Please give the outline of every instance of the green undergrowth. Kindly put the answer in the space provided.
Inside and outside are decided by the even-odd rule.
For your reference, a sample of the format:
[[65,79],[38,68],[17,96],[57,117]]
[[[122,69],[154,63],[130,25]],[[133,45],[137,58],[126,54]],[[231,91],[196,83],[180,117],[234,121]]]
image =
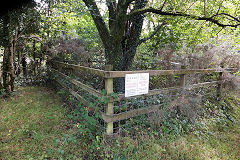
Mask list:
[[[0,159],[93,159],[112,159],[116,160],[135,159],[167,159],[171,160],[188,159],[204,160],[213,159],[223,159],[236,160],[240,159],[240,97],[233,94],[226,96],[217,101],[215,97],[206,99],[202,108],[204,108],[203,113],[192,123],[171,114],[165,119],[160,122],[158,126],[149,126],[146,115],[127,121],[132,128],[126,131],[125,135],[116,135],[114,138],[102,135],[103,128],[98,114],[93,115],[90,107],[83,106],[76,104],[67,108],[63,107],[61,98],[55,93],[43,87],[25,87],[20,89],[10,98],[1,102],[0,109],[0,130],[1,134],[0,141]],[[73,101],[71,95],[67,101]],[[134,125],[137,122],[138,126]]]
[[188,124],[187,129],[182,129],[181,133],[179,128],[183,128],[184,124],[180,121],[174,122],[170,119],[161,124],[161,128],[170,128],[171,132],[164,133],[163,129],[160,133],[156,133],[156,129],[149,128],[147,129],[142,128],[137,130],[138,134],[133,137],[122,137],[120,136],[110,142],[106,143],[105,155],[117,160],[124,159],[173,159],[177,160],[181,159],[198,160],[219,159],[240,160],[240,100],[237,96],[229,95],[220,100],[210,99],[206,100],[203,107],[204,109],[204,114],[196,120],[198,121],[193,124]]

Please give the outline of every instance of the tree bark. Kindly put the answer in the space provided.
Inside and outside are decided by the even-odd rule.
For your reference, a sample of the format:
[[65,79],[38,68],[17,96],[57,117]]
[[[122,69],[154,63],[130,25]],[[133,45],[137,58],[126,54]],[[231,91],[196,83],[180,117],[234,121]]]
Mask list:
[[[10,80],[10,84],[9,84],[11,88],[11,92],[15,91],[14,90],[15,74],[14,64],[15,50],[15,45],[12,45],[11,50],[10,48],[9,63],[9,74],[10,72],[9,76]],[[16,43],[14,42],[13,42],[14,44]]]
[[[124,29],[125,30],[124,34],[121,39],[120,50],[121,55],[119,61],[115,61],[112,63],[116,63],[118,64],[113,64],[113,66],[118,66],[117,69],[122,71],[129,70],[132,65],[134,58],[136,54],[137,49],[140,39],[142,29],[144,18],[144,17],[145,16],[141,15],[136,16],[136,17],[125,22]],[[119,78],[114,81],[115,91],[118,92],[124,92],[125,86],[125,82],[124,78]],[[139,9],[144,7],[145,6],[147,1],[145,0],[139,0],[134,3],[134,7],[133,10]]]
[[14,65],[14,60],[16,48],[16,44],[18,31],[18,27],[15,27],[15,36],[11,36],[10,29],[11,25],[10,18],[9,14],[6,14],[3,18],[3,23],[4,37],[5,41],[3,45],[4,49],[3,62],[3,87],[8,95],[10,92],[14,91],[15,72]]
[[9,94],[10,92],[10,88],[9,83],[10,85],[9,74],[9,67],[10,59],[9,61],[10,55],[9,57],[10,53],[10,48],[9,39],[10,41],[9,32],[10,18],[8,14],[6,14],[3,18],[3,31],[4,35],[3,36],[5,41],[4,41],[3,45],[4,49],[3,58],[3,72],[2,70],[3,88],[4,88],[6,93]]
[[[137,44],[139,42],[139,38],[141,34],[144,16],[140,15],[133,18],[127,22],[127,13],[128,5],[132,2],[131,0],[125,1],[118,1],[118,3],[112,0],[108,0],[109,20],[109,29],[107,28],[105,23],[94,0],[83,0],[89,9],[90,7],[90,12],[95,23],[102,41],[105,48],[105,55],[107,63],[113,65],[113,70],[124,70],[129,69],[131,65],[136,52]],[[144,8],[147,2],[146,0],[142,0],[134,2],[134,10]]]
[[[15,34],[12,39],[10,38],[10,42],[9,40],[10,45],[9,66],[10,78],[10,82],[11,92],[15,91],[14,90],[14,86],[15,88],[14,84],[16,75],[15,77],[15,69],[14,65],[15,57],[16,50],[16,46],[18,35],[18,27],[16,24],[15,30]],[[11,37],[10,33],[9,34],[9,38],[10,36]]]
[[22,58],[22,67],[23,75],[26,79],[27,75],[27,65],[25,53]]
[[[128,20],[125,26],[125,30],[126,30],[124,37],[122,40],[122,44],[123,58],[121,70],[129,70],[132,65],[134,57],[136,54],[137,47],[138,47],[142,30],[143,23],[144,19],[144,15],[138,15],[132,19]],[[147,3],[147,1],[145,0],[138,0],[140,1],[136,1],[134,6],[133,11],[136,10],[143,8],[144,8]]]
[[[6,47],[4,48],[3,65],[3,86],[6,91],[7,94],[9,94],[9,93],[14,91],[15,72],[14,67],[14,62],[13,64],[14,58],[14,54],[15,48],[14,48],[15,46],[14,45],[10,43],[12,41],[10,40],[9,45],[11,47]],[[10,39],[10,36],[9,38]]]
[[2,73],[3,81],[3,88],[4,88],[6,93],[9,94],[11,90],[10,91],[10,87],[9,83],[10,85],[9,72],[9,62],[10,64],[9,58],[10,50],[7,46],[7,48],[4,48],[3,63],[3,75]]
[[[132,2],[131,0],[125,1],[120,0],[117,4],[115,0],[108,0],[109,20],[109,28],[107,28],[105,23],[101,16],[96,4],[94,0],[83,0],[88,8],[91,8],[90,12],[95,23],[102,41],[105,49],[105,55],[107,63],[113,65],[113,70],[125,70],[130,68],[132,64],[135,55],[142,29],[144,17],[145,16],[141,15],[137,16],[127,21],[127,13],[128,5]],[[124,82],[121,78],[114,81],[116,87],[114,91],[123,91],[124,87]],[[147,2],[146,0],[140,0],[135,2],[134,1],[134,6],[133,10],[144,8]]]

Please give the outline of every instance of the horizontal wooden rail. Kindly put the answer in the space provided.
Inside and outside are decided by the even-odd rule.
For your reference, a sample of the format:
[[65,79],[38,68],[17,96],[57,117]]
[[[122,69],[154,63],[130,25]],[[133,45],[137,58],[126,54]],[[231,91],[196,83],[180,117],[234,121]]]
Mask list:
[[88,67],[77,65],[65,63],[57,61],[53,61],[49,60],[52,62],[59,64],[61,66],[70,68],[81,71],[85,71],[89,73],[98,75],[99,76],[103,77],[105,76],[105,72],[104,70],[96,69]]
[[158,105],[155,105],[150,107],[146,107],[130,111],[118,114],[108,115],[101,113],[102,118],[105,122],[110,123],[108,122],[113,122],[126,119],[134,117],[145,114],[150,113],[159,109],[162,105],[162,104]]
[[60,81],[56,79],[57,82],[72,95],[79,101],[84,104],[84,105],[89,106],[89,104],[87,100],[86,100],[76,92],[70,88],[68,87]]
[[213,81],[211,82],[207,82],[195,84],[189,85],[185,87],[172,87],[160,89],[149,90],[149,93],[144,95],[140,95],[128,97],[124,97],[126,96],[123,94],[118,94],[118,98],[112,99],[115,101],[119,101],[129,99],[140,97],[146,96],[144,97],[146,97],[154,95],[163,94],[167,94],[171,92],[176,92],[178,90],[183,90],[181,89],[189,90],[203,86],[205,86],[217,84],[222,82],[224,81]]
[[65,79],[72,83],[73,84],[85,90],[91,94],[97,97],[102,97],[102,94],[98,91],[91,87],[76,80],[71,78],[71,77],[68,76],[54,69],[52,69],[54,72],[61,76]]
[[58,64],[61,66],[70,68],[81,71],[85,71],[92,74],[95,74],[102,77],[107,78],[118,78],[125,77],[126,74],[146,73],[149,73],[150,76],[163,75],[178,75],[187,74],[202,73],[221,72],[223,72],[223,70],[230,71],[237,71],[237,69],[236,68],[218,69],[189,69],[171,70],[145,70],[127,71],[106,71],[83,66],[71,64],[66,63],[58,61],[48,60],[51,62],[53,62]]
[[[146,73],[149,73],[150,76],[163,75],[176,75],[187,74],[204,73],[219,72],[223,72],[222,70],[216,69],[181,69],[179,70],[148,70],[130,71],[105,71],[105,78],[116,78],[125,77],[126,74]],[[233,68],[225,69],[225,70],[229,71],[233,71],[238,69]]]

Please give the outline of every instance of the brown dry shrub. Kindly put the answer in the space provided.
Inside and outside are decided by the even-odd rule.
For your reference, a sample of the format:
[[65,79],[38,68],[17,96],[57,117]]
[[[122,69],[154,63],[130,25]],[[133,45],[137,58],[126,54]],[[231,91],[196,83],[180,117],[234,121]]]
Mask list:
[[157,128],[161,128],[161,122],[166,119],[169,118],[169,113],[173,113],[177,116],[179,120],[184,120],[186,119],[192,123],[194,123],[198,115],[200,115],[202,112],[201,102],[202,100],[202,96],[196,95],[192,96],[193,95],[183,94],[177,97],[172,101],[170,103],[168,106],[162,109],[156,109],[153,113],[149,114],[148,113],[148,118],[153,125]]
[[185,62],[189,62],[188,63],[189,68],[199,69],[208,68],[215,68],[221,66],[225,67],[223,68],[229,67],[236,68],[240,68],[240,56],[239,52],[230,44],[228,43],[224,43],[220,45],[210,45],[212,44],[206,45],[198,45],[195,49],[193,53],[189,55],[184,58]]
[[74,63],[79,63],[82,65],[88,66],[90,64],[87,64],[89,61],[91,55],[85,48],[82,41],[78,39],[74,39],[66,40],[61,39],[61,40],[56,41],[54,46],[52,47],[51,52],[52,52],[54,57],[57,57],[61,59],[62,60],[72,61]]
[[223,88],[225,88],[225,90],[232,90],[240,93],[240,76],[239,72],[236,72],[236,74],[232,74],[231,72],[224,70],[223,71],[223,77],[222,79],[226,82],[224,83],[223,84]]

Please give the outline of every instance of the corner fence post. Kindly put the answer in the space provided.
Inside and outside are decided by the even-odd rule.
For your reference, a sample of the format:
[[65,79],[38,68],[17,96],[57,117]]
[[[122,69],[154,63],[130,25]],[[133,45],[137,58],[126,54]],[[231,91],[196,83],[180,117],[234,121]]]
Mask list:
[[[181,74],[180,77],[180,87],[183,87],[183,91],[184,89],[184,88],[186,85],[186,75],[185,74]],[[186,66],[182,65],[184,66],[181,66],[181,69],[186,69]]]
[[223,72],[221,72],[223,71],[219,72],[218,82],[219,81],[217,85],[217,98],[220,99],[222,94],[221,95],[222,89],[222,82],[223,78],[222,75],[223,77]]
[[[112,95],[110,94],[113,93],[113,78],[105,78],[105,89],[107,93],[107,97],[108,96]],[[113,102],[111,100],[107,103],[106,110],[106,115],[113,115]],[[108,122],[107,125],[106,131],[107,135],[112,135],[113,133],[113,122]],[[105,67],[105,71],[109,71],[113,70],[113,66],[111,65],[106,65]]]

